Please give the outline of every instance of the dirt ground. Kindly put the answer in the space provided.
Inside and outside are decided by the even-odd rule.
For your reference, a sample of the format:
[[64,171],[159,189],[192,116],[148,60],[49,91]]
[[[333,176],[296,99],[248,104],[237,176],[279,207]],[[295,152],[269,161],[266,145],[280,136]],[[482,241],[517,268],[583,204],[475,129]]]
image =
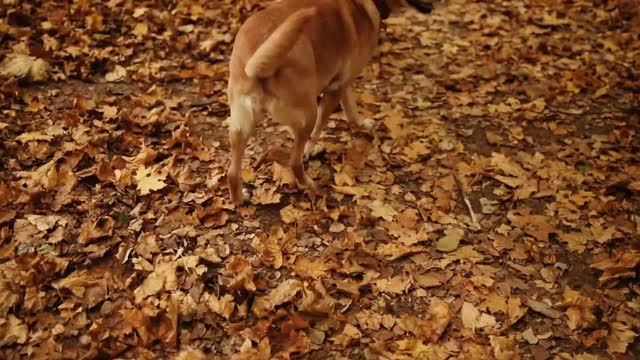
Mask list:
[[247,151],[243,178],[252,196],[246,207],[231,206],[226,188],[228,107],[226,101],[227,62],[235,32],[247,16],[259,8],[259,1],[4,1],[0,9],[0,342],[1,359],[167,359],[638,359],[640,352],[640,137],[640,3],[634,0],[590,1],[531,0],[517,1],[441,1],[428,16],[408,11],[386,20],[378,53],[356,84],[361,115],[376,121],[372,130],[351,129],[340,112],[335,113],[306,169],[322,190],[314,195],[297,189],[286,165],[291,142],[287,131],[272,123],[262,124]]

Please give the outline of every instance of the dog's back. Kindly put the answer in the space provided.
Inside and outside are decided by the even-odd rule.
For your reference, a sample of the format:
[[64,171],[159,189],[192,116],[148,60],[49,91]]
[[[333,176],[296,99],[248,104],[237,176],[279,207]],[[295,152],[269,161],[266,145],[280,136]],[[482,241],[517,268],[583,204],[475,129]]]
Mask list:
[[[299,84],[317,94],[336,81],[347,81],[349,77],[358,75],[359,70],[366,65],[374,49],[378,35],[376,19],[372,20],[360,1],[342,0],[283,0],[251,16],[242,26],[236,38],[231,59],[230,87],[246,90],[255,85],[254,79],[261,80],[260,83],[268,87],[268,81],[275,77],[294,76],[294,79],[274,79],[273,83],[289,82],[289,86]],[[265,49],[271,40],[276,46],[287,47],[285,54],[278,54],[275,59],[268,59]],[[263,73],[255,73],[255,68],[247,65],[274,60]],[[279,32],[281,36],[277,40],[274,35]],[[293,80],[293,84],[288,81]]]

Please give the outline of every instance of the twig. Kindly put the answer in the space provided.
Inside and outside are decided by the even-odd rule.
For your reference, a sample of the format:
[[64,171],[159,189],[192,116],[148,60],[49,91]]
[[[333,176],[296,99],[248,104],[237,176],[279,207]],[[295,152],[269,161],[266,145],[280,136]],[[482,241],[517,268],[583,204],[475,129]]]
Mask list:
[[460,175],[457,166],[454,170],[454,177],[459,189],[460,193],[467,208],[474,226],[476,229],[480,229],[481,227],[477,219],[477,217],[472,207],[466,190],[464,184]]

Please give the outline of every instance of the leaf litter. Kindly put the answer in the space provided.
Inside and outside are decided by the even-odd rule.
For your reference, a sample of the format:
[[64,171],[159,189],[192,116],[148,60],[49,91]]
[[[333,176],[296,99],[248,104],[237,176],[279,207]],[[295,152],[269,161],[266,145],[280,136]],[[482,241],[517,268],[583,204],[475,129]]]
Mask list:
[[312,198],[297,190],[291,174],[276,153],[287,153],[287,134],[277,127],[262,127],[247,151],[248,161],[242,175],[252,193],[252,203],[235,209],[229,204],[225,181],[227,151],[226,63],[236,31],[249,14],[260,7],[260,1],[186,1],[161,5],[150,1],[111,0],[103,3],[6,2],[0,10],[0,114],[0,358],[28,358],[244,359],[331,358],[342,359],[633,359],[640,351],[640,288],[637,283],[640,262],[640,191],[638,90],[640,7],[636,1],[442,1],[428,17],[408,12],[387,21],[378,53],[358,81],[360,113],[374,125],[370,131],[352,131],[340,113],[333,114],[318,150],[307,163],[309,173],[325,191]]

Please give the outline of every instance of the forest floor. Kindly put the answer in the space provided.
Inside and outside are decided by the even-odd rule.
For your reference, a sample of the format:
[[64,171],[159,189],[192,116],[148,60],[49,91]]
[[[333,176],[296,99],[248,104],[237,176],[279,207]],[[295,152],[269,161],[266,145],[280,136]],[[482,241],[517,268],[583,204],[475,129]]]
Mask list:
[[233,208],[226,189],[228,108],[225,94],[230,50],[235,32],[258,1],[28,1],[5,0],[0,11],[0,308],[0,359],[182,358],[283,359],[636,359],[640,353],[640,86],[640,5],[636,0],[586,1],[534,0],[512,1],[443,1],[428,15],[407,12],[386,20],[379,51],[356,86],[361,115],[376,120],[372,130],[350,129],[341,112],[336,112],[306,168],[322,189],[315,197],[296,189],[285,163],[291,142],[286,131],[272,124],[261,126],[248,149],[243,177],[253,197],[247,206]]

